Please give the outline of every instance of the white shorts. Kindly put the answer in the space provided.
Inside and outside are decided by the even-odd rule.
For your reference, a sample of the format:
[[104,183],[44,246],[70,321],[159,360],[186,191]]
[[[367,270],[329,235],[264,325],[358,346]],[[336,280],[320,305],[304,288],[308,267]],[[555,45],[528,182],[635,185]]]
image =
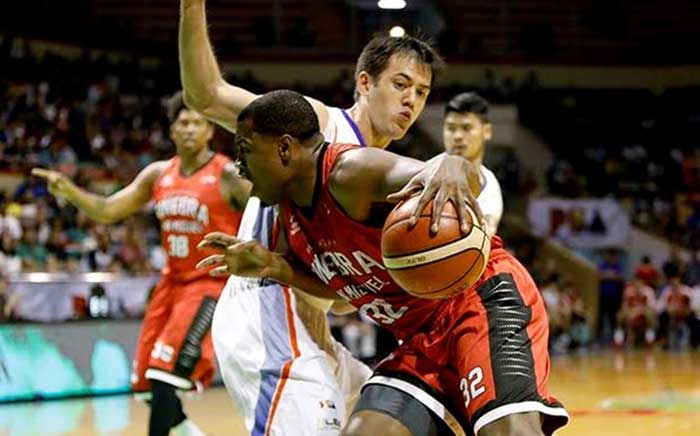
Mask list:
[[244,419],[246,427],[251,435],[338,435],[362,386],[372,373],[366,365],[352,357],[344,347],[333,340],[334,357],[319,347],[297,313],[297,298],[292,290],[278,284],[261,285],[253,280],[230,277],[219,299],[213,319],[212,334],[216,356],[223,379],[229,393]]

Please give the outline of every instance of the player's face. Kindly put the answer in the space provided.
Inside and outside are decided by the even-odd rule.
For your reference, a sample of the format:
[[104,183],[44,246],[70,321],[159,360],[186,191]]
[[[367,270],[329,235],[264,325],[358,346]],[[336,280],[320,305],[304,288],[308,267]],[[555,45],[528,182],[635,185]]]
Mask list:
[[186,109],[182,109],[179,113],[178,118],[171,124],[170,135],[176,146],[176,150],[179,155],[184,154],[195,154],[199,152],[207,146],[213,135],[213,127],[203,116],[196,112]]
[[369,115],[372,126],[379,135],[389,137],[393,140],[401,139],[423,110],[431,88],[432,71],[429,66],[409,55],[395,54],[390,58],[387,68],[377,77],[369,79],[369,86],[367,90],[367,102],[369,106]]
[[443,126],[443,140],[446,151],[450,154],[457,154],[469,160],[473,160],[482,157],[484,152],[484,145],[486,141],[491,139],[492,131],[490,123],[483,123],[479,117],[471,113],[463,113],[449,112],[446,117]]
[[241,175],[253,183],[251,195],[258,197],[264,202],[270,204],[276,204],[281,200],[285,179],[286,169],[278,152],[278,144],[274,137],[263,136],[253,131],[249,122],[244,121],[238,124],[236,135],[236,144],[238,148]]

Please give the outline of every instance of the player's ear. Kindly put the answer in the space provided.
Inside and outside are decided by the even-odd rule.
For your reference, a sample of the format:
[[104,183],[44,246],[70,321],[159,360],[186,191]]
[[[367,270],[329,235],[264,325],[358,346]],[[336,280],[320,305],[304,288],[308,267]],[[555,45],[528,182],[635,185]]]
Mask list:
[[491,123],[485,123],[483,126],[483,132],[484,140],[488,141],[492,139],[492,136],[493,132]]
[[369,92],[370,86],[372,83],[372,77],[367,72],[363,70],[358,75],[356,79],[356,89],[360,96],[366,96]]
[[285,135],[280,136],[278,143],[278,154],[284,166],[288,165],[291,160],[291,150],[292,144],[294,140],[292,136],[288,134],[283,134]]

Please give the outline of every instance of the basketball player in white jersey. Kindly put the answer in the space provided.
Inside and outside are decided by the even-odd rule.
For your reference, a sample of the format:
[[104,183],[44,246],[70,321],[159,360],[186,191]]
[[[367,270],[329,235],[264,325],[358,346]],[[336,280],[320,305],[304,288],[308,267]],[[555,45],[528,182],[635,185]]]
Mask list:
[[[244,417],[247,429],[254,435],[333,435],[339,432],[361,385],[371,374],[369,368],[351,356],[347,350],[332,339],[326,317],[332,303],[265,281],[244,279],[231,276],[216,308],[212,329],[216,354],[227,389]],[[443,65],[440,57],[425,42],[409,37],[396,38],[380,37],[368,42],[358,59],[356,67],[355,105],[347,110],[329,107],[320,101],[308,98],[318,117],[326,141],[384,148],[393,140],[402,138],[423,109],[436,71]],[[258,96],[223,80],[208,37],[204,0],[181,0],[181,16],[179,38],[181,76],[187,105],[234,133],[238,113]],[[275,209],[261,206],[257,198],[252,198],[246,207],[238,235],[242,239],[256,239],[268,247],[274,247]],[[210,238],[210,243],[226,245],[226,235]],[[338,304],[333,310],[354,310],[348,305]]]
[[482,191],[478,198],[479,205],[490,235],[495,235],[503,212],[503,201],[500,185],[494,174],[483,163],[486,142],[492,138],[492,126],[489,119],[489,102],[475,92],[465,92],[454,96],[445,107],[445,118],[443,124],[443,141],[447,153],[460,155],[473,163],[476,168],[480,168],[480,176]]

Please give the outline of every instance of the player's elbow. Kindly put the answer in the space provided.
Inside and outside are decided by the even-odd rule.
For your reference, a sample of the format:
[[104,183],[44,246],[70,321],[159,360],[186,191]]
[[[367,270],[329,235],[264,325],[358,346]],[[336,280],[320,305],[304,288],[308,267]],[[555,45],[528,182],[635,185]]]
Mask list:
[[201,113],[203,113],[210,107],[213,100],[212,93],[210,92],[201,93],[193,92],[185,88],[183,91],[183,99],[185,106],[191,110]]
[[94,217],[94,222],[95,220],[98,224],[105,225],[111,225],[117,222],[117,218],[109,214],[101,214],[101,215]]

